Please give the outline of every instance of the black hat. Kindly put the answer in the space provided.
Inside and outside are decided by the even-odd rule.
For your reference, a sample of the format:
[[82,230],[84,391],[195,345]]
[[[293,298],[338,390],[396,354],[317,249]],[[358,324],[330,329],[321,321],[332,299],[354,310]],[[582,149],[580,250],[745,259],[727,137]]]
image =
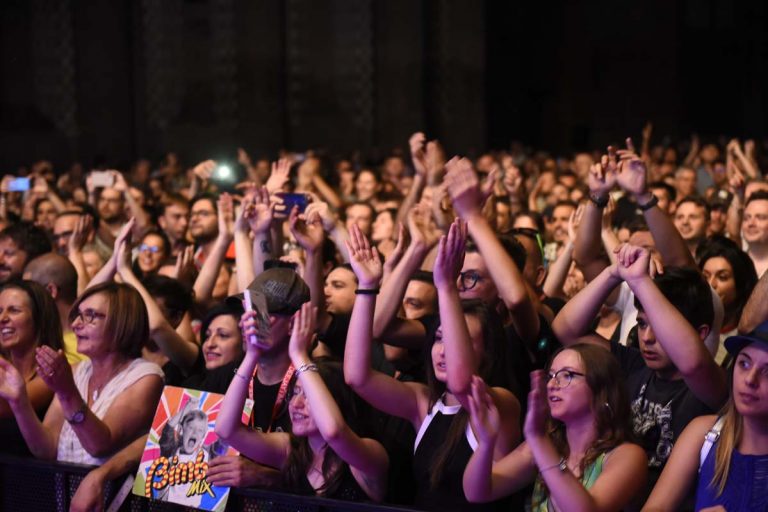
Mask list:
[[735,357],[743,348],[755,342],[760,342],[768,344],[768,321],[765,321],[760,324],[751,332],[745,335],[737,335],[728,337],[724,343],[726,350]]

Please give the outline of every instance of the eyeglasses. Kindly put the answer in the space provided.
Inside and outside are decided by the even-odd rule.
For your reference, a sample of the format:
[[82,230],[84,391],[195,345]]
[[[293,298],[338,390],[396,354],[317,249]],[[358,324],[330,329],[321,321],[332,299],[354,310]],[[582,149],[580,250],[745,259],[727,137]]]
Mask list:
[[78,318],[85,324],[94,324],[97,319],[102,319],[107,318],[105,314],[97,312],[92,309],[87,309],[84,311],[77,311],[71,318],[70,323],[74,323]]
[[215,215],[216,213],[212,211],[202,210],[198,211],[194,211],[190,213],[190,218],[199,217],[207,217]]
[[553,373],[552,372],[548,373],[548,380],[554,379],[555,383],[558,387],[563,388],[568,387],[575,376],[585,377],[585,374],[577,372],[567,369],[562,369],[558,371]]
[[472,270],[468,271],[459,273],[460,282],[463,290],[469,290],[475,287],[478,282],[483,280],[483,278],[477,271]]
[[139,247],[139,252],[143,252],[148,251],[152,253],[152,254],[156,254],[160,252],[161,248],[158,246],[153,246],[146,244],[141,244]]

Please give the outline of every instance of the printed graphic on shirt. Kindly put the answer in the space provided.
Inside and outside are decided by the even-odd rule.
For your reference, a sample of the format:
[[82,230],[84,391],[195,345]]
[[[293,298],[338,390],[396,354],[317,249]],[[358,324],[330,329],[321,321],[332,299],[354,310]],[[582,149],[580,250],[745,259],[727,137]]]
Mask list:
[[633,424],[633,431],[640,440],[647,453],[649,460],[649,467],[662,467],[666,462],[674,445],[674,434],[672,426],[672,412],[671,401],[663,404],[650,401],[645,397],[645,393],[647,384],[643,384],[638,396],[631,404]]

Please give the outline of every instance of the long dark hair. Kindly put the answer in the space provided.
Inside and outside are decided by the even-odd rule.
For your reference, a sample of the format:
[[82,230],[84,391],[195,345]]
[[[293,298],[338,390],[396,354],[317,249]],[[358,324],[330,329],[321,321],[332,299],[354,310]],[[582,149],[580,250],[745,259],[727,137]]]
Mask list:
[[[360,402],[349,386],[345,383],[341,363],[330,358],[318,358],[313,361],[317,366],[320,377],[337,403],[347,425],[360,436],[362,428],[358,421]],[[314,453],[311,448],[307,437],[290,434],[290,452],[282,470],[283,482],[287,489],[300,489],[306,479],[306,475],[314,460]],[[329,445],[325,451],[322,468],[322,473],[325,481],[322,487],[316,490],[317,494],[323,496],[332,496],[337,492],[348,469],[348,466]],[[288,389],[288,397],[292,396],[297,379],[295,374]]]
[[[477,372],[490,386],[499,386],[516,391],[517,387],[514,383],[514,376],[510,374],[507,353],[507,344],[501,319],[495,311],[478,299],[461,301],[463,314],[477,318],[482,327],[483,353]],[[430,484],[434,490],[439,484],[446,466],[466,430],[469,417],[467,411],[462,408],[453,418],[444,442],[433,457]],[[446,391],[446,384],[436,379],[430,350],[436,339],[433,331],[430,345],[424,349],[426,375],[430,399],[430,409]]]
[[742,250],[735,242],[722,236],[716,235],[706,239],[697,250],[697,258],[699,262],[699,269],[703,270],[704,266],[709,259],[716,257],[722,257],[730,264],[735,283],[737,296],[733,304],[728,307],[726,313],[733,313],[737,320],[758,280],[754,265],[747,253]]

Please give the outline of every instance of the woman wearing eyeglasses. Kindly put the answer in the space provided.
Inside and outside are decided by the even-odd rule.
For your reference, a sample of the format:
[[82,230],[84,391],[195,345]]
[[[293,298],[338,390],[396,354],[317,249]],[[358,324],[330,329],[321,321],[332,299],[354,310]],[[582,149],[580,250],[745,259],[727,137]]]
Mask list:
[[156,273],[169,257],[171,249],[170,243],[165,234],[159,231],[150,231],[143,236],[138,247],[138,255],[135,261],[134,268],[134,272],[138,276],[145,276]]
[[478,438],[478,446],[465,470],[463,484],[468,500],[472,502],[485,502],[498,499],[534,483],[531,511],[603,511],[620,510],[627,506],[644,484],[647,467],[647,462],[644,450],[631,442],[630,409],[619,365],[608,351],[592,345],[578,344],[557,353],[549,366],[549,373],[538,371],[531,373],[531,388],[524,428],[525,442],[501,460],[494,461],[493,452],[501,423],[497,409],[487,392],[482,380],[475,376],[469,403],[471,425]]
[[0,395],[8,402],[31,453],[39,458],[94,465],[102,464],[111,455],[132,442],[149,428],[163,385],[162,372],[158,366],[140,358],[141,349],[149,334],[146,308],[138,292],[128,285],[109,282],[94,286],[82,294],[73,305],[70,314],[70,322],[77,339],[78,352],[90,358],[71,369],[62,351],[43,346],[36,353],[37,373],[55,394],[42,422],[38,419],[25,386],[25,376],[7,362],[0,362]]

